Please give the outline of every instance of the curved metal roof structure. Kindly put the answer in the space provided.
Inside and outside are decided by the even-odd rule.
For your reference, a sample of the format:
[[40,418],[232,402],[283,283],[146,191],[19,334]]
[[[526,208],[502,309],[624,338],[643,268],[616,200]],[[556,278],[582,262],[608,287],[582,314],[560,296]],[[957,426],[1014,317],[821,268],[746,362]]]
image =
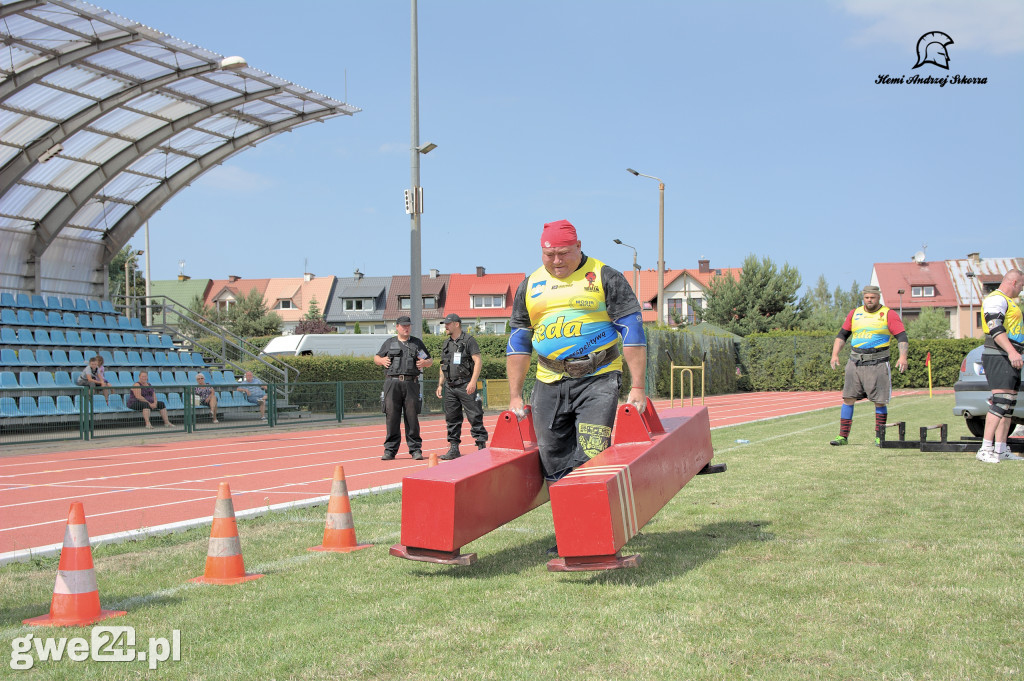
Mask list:
[[92,296],[105,294],[107,265],[147,219],[169,199],[203,173],[241,151],[275,135],[309,123],[361,110],[248,66],[240,57],[224,57],[79,0],[24,0],[0,4],[0,190],[0,289],[41,293],[62,293]]

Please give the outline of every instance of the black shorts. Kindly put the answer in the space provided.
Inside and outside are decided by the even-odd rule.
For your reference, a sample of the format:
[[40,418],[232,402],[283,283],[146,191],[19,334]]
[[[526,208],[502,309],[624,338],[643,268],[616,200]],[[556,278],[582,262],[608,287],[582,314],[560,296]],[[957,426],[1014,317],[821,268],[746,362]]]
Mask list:
[[159,410],[164,409],[166,405],[161,401],[157,401],[155,408],[144,402],[137,402],[133,401],[126,404],[131,409],[137,411],[143,411],[149,409]]
[[1005,390],[1013,392],[1019,391],[1021,383],[1021,371],[1012,366],[1007,355],[992,353],[982,353],[982,363],[990,390]]

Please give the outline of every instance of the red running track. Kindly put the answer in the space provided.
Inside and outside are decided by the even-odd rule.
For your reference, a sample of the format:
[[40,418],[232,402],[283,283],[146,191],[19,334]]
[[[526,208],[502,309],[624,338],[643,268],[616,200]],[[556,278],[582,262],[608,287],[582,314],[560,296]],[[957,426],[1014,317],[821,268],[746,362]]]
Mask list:
[[[376,421],[359,426],[295,432],[262,434],[212,440],[193,440],[0,458],[0,564],[6,555],[61,543],[70,502],[83,500],[91,538],[211,517],[219,482],[229,481],[236,512],[317,499],[329,494],[334,466],[342,463],[350,492],[399,483],[404,476],[427,465],[410,459],[403,446],[396,461],[381,461],[384,425]],[[839,406],[839,392],[795,392],[791,393],[746,393],[707,397],[712,428]],[[424,452],[448,450],[444,420],[421,421]],[[464,454],[473,449],[467,427],[463,436]],[[497,415],[485,416],[485,425],[492,434]],[[654,403],[660,411],[670,407],[667,400]],[[921,392],[904,390],[901,395]]]

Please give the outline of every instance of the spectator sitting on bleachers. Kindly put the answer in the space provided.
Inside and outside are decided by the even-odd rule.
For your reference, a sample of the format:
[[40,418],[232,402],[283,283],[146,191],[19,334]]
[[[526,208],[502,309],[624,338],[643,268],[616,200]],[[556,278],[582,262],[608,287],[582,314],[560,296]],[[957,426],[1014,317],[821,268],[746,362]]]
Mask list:
[[217,402],[218,398],[214,389],[206,384],[204,375],[200,373],[196,378],[197,386],[195,389],[195,394],[199,399],[200,404],[210,408],[213,424],[219,423],[217,416]]
[[[90,387],[99,388],[108,387],[112,384],[106,381],[102,373],[102,358],[98,356],[90,358],[88,364],[76,379],[76,385],[83,387]],[[109,390],[104,390],[105,396],[109,396]]]
[[259,406],[260,416],[260,420],[267,420],[265,415],[267,396],[262,382],[255,378],[251,371],[247,371],[241,384],[249,387],[239,387],[237,391],[244,394],[248,402],[251,404]]
[[125,405],[133,410],[142,412],[146,428],[153,428],[150,422],[150,414],[153,409],[159,410],[166,427],[175,427],[169,420],[164,402],[156,400],[154,387],[149,384],[147,371],[141,371],[137,382],[133,386]]

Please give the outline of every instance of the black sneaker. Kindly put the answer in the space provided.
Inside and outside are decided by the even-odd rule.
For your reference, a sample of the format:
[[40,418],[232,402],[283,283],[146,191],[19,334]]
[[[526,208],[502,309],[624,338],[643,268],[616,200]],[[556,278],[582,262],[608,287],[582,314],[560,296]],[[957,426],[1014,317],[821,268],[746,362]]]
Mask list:
[[459,446],[458,444],[452,444],[447,452],[443,455],[438,458],[441,460],[453,460],[460,457]]
[[381,460],[388,461],[394,460],[395,458],[395,454],[391,453],[385,453],[381,458]]
[[486,448],[487,446],[486,440],[481,440],[476,442],[476,445],[479,451],[480,450]]
[[411,452],[411,456],[413,460],[423,460],[422,452],[418,451],[414,451],[416,452]]

